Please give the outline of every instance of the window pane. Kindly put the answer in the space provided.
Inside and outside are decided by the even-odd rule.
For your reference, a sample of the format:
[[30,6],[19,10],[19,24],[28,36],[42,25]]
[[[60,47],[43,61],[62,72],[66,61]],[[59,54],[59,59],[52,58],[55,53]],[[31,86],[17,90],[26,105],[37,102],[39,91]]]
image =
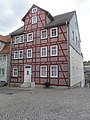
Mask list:
[[3,59],[5,62],[6,58],[6,55],[3,55]]
[[32,58],[32,49],[28,49],[27,52],[27,58]]
[[46,77],[47,75],[47,67],[45,66],[42,67],[41,65],[40,70],[41,77]]
[[0,74],[1,76],[5,76],[5,69],[4,68],[0,68]]
[[24,42],[24,35],[21,35],[20,38],[20,43]]
[[27,33],[27,41],[32,41],[33,39],[33,33],[29,33],[28,35]]
[[32,9],[32,13],[38,12],[37,11],[37,7],[36,7]]
[[35,17],[32,17],[32,24],[38,23],[37,22],[37,16],[33,16]]
[[2,69],[2,74],[4,77],[5,73],[5,69]]
[[19,36],[16,36],[15,39],[15,44],[19,43]]
[[43,39],[47,38],[47,30],[42,30],[41,33],[41,39]]
[[18,68],[13,68],[13,76],[16,77],[18,76]]
[[14,54],[14,58],[18,58],[19,56],[18,51],[15,51]]
[[47,47],[43,47],[42,49],[41,47],[41,57],[43,57],[47,56]]
[[56,37],[57,35],[57,27],[53,28],[51,28],[50,31],[50,36],[52,37]]
[[23,51],[19,51],[19,58],[23,58]]
[[57,77],[58,75],[58,71],[57,66],[51,66],[51,70],[50,68],[51,72],[50,70],[51,76],[52,77]]
[[56,46],[51,46],[51,56],[56,56],[57,54],[57,46],[55,45]]
[[52,36],[56,36],[56,29],[53,29],[52,32]]

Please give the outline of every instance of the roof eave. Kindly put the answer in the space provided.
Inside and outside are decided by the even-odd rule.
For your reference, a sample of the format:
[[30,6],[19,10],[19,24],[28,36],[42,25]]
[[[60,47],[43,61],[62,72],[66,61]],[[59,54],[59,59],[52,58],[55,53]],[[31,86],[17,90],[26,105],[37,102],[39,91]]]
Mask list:
[[67,21],[62,23],[51,25],[47,25],[43,28],[48,28],[55,27],[63,25],[66,25],[67,24],[68,26],[69,22],[70,21]]

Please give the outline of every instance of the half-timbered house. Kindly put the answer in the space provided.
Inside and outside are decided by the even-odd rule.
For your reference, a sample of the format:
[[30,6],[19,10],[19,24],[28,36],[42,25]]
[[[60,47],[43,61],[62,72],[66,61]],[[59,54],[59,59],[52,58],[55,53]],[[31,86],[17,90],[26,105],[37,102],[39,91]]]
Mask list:
[[77,17],[76,15],[76,11],[73,11],[55,16],[53,16],[47,11],[35,5],[33,5],[23,18],[24,26],[11,33],[12,40],[11,57],[11,83],[15,83],[26,84],[26,86],[30,86],[31,82],[35,82],[35,84],[43,85],[46,82],[50,82],[51,85],[58,86],[65,86],[70,87],[77,84],[82,86],[84,85],[83,62],[83,56],[82,58],[80,43],[81,43],[79,30],[78,25]]

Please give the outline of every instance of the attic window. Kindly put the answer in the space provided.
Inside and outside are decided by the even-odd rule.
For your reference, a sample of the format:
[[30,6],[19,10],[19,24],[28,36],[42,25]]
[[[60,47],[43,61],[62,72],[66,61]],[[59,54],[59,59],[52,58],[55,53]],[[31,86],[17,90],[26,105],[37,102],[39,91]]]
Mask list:
[[32,13],[38,12],[37,11],[37,7],[33,8],[32,9]]

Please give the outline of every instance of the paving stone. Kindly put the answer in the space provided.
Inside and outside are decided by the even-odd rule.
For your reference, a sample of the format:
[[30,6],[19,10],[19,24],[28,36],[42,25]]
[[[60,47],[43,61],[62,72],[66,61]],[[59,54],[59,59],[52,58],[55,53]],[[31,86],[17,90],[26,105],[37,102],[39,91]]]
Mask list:
[[[0,120],[90,120],[90,89],[88,88],[82,88],[84,89],[78,88],[73,89],[67,90],[69,89],[53,88],[48,89],[40,88],[33,88],[35,89],[25,90],[17,90],[13,91],[14,94],[8,95],[4,93],[7,91],[5,91],[1,93],[0,91]],[[12,90],[9,89],[9,92],[12,93]]]

